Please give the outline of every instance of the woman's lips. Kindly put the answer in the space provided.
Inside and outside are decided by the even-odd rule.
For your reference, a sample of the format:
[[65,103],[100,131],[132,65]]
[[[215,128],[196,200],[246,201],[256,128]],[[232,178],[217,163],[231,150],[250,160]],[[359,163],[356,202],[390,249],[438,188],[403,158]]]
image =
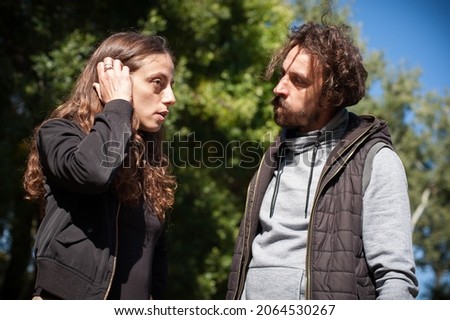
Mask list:
[[168,111],[164,111],[156,113],[156,115],[159,119],[160,121],[164,121],[166,118],[168,114]]

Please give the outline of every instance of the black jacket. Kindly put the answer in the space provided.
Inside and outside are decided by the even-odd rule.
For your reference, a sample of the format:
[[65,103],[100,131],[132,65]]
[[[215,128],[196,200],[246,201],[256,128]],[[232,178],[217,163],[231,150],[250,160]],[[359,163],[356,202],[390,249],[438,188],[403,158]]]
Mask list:
[[[132,107],[126,100],[113,100],[106,105],[103,112],[97,114],[91,131],[87,134],[75,123],[66,119],[51,119],[44,123],[39,130],[37,140],[40,159],[46,180],[46,199],[45,215],[36,235],[35,256],[37,271],[36,287],[51,295],[65,299],[106,299],[110,290],[116,266],[117,238],[118,227],[117,222],[120,204],[110,189],[116,170],[122,163],[127,154],[127,149],[131,134],[130,126]],[[152,268],[160,272],[161,268]],[[156,250],[162,246],[158,245]]]

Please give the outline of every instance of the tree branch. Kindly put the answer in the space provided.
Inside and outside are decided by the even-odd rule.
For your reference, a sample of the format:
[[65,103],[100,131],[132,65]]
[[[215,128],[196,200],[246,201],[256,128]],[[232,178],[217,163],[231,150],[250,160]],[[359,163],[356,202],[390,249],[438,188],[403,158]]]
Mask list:
[[422,216],[428,204],[430,195],[431,193],[431,189],[432,188],[428,187],[423,191],[421,198],[421,202],[417,207],[412,216],[412,231],[414,231],[415,226],[420,217]]

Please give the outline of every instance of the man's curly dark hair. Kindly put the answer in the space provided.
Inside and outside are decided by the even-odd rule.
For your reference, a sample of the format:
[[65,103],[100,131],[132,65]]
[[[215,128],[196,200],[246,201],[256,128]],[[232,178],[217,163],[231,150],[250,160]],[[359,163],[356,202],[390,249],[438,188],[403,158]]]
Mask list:
[[322,69],[323,83],[322,93],[319,104],[323,107],[336,107],[340,108],[355,105],[364,97],[366,89],[365,84],[367,77],[367,72],[364,67],[361,55],[358,48],[354,44],[349,34],[350,27],[345,25],[340,26],[328,25],[323,25],[311,22],[309,22],[299,27],[293,27],[286,43],[273,57],[266,70],[266,77],[270,79],[276,69],[280,67],[291,49],[298,45],[312,55]]

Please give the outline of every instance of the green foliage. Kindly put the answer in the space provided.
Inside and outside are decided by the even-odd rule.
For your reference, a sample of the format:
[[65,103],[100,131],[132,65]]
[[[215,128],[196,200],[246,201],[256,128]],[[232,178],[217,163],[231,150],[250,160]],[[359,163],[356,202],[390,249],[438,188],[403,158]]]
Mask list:
[[[450,179],[448,173],[450,158],[450,108],[450,94],[443,97],[431,92],[421,99],[415,110],[415,120],[417,124],[420,140],[428,142],[419,145],[420,155],[416,160],[416,173],[417,179],[416,194],[429,190],[430,196],[421,218],[417,222],[414,235],[414,241],[421,250],[421,254],[417,260],[419,266],[431,266],[435,274],[435,283],[432,291],[432,298],[444,298],[446,292],[446,300],[450,297],[449,293],[450,283],[449,279],[450,261],[450,209],[448,205],[448,201],[450,194]],[[417,200],[423,200],[418,196]]]
[[263,149],[259,143],[266,132],[274,132],[275,128],[271,120],[271,88],[261,77],[272,52],[285,38],[287,27],[292,19],[288,6],[272,1],[235,1],[218,3],[214,1],[204,1],[197,7],[198,1],[167,1],[161,5],[159,22],[164,18],[166,27],[165,32],[178,59],[175,89],[178,103],[173,107],[168,128],[172,151],[179,161],[174,161],[176,174],[179,180],[176,205],[171,215],[171,226],[168,236],[172,244],[170,252],[172,257],[170,267],[171,278],[179,280],[170,286],[169,296],[183,298],[220,299],[224,298],[230,262],[238,225],[242,214],[247,185],[258,163]]
[[42,99],[42,105],[47,106],[50,110],[54,108],[55,104],[60,104],[65,97],[70,93],[76,79],[83,67],[92,52],[93,46],[96,40],[94,36],[89,34],[82,34],[79,30],[75,30],[62,41],[58,48],[51,50],[48,54],[44,53],[37,55],[32,55],[33,69],[36,75],[36,81],[29,84],[26,88],[27,95],[39,95]]

